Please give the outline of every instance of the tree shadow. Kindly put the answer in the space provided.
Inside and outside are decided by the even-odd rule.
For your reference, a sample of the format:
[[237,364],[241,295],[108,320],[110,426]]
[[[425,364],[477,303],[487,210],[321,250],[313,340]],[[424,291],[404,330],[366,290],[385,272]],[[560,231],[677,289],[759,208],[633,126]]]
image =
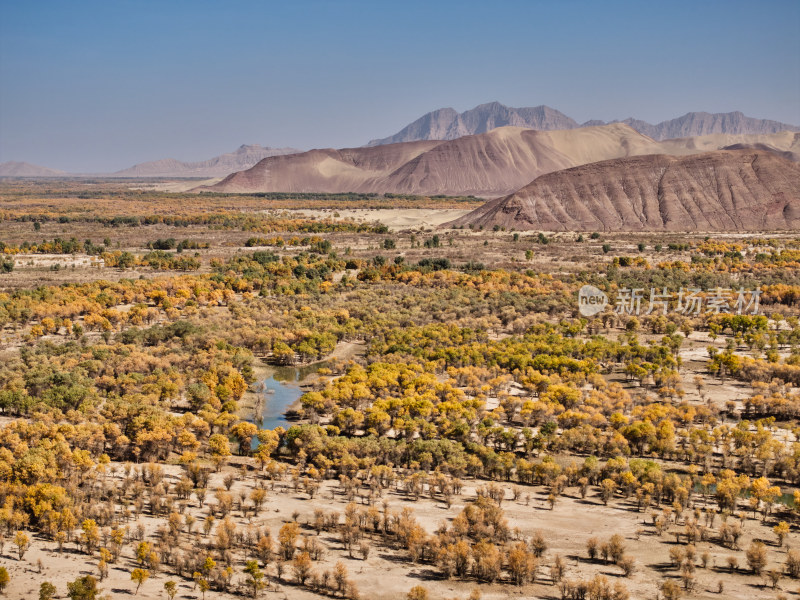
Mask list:
[[764,538],[753,537],[752,542],[760,542],[764,544],[765,546],[770,547],[779,548],[777,541],[773,539],[769,540]]
[[607,506],[600,502],[596,502],[589,499],[579,499],[576,503],[592,506]]
[[441,573],[433,569],[430,568],[414,569],[405,576],[407,577],[427,581],[444,580],[445,578]]
[[675,566],[671,563],[651,563],[646,566],[654,570],[664,573],[675,569]]
[[708,568],[709,571],[713,571],[718,574],[722,575],[723,574],[731,575],[736,574],[741,574],[739,568],[735,568],[733,571],[726,565],[716,565]]
[[608,577],[620,578],[624,578],[625,576],[623,572],[619,571],[608,571],[604,570],[600,573]]
[[771,589],[771,585],[764,583],[759,584],[757,583],[749,583],[749,582],[745,584],[752,588],[757,589],[762,591],[767,589]]
[[68,548],[64,547],[61,553],[58,552],[57,548],[49,550],[45,549],[47,551],[53,552],[57,554],[85,555],[80,549],[76,548]]
[[592,559],[588,557],[575,554],[566,555],[566,558],[578,562],[590,564],[598,564],[603,561],[596,559]]
[[395,563],[409,563],[410,561],[406,558],[402,556],[383,553],[381,553],[377,556],[383,560]]

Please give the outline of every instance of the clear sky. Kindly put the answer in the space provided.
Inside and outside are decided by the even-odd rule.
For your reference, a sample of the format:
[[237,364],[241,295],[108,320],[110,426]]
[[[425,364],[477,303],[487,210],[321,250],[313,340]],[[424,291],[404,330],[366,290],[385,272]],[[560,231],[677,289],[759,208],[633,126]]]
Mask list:
[[183,160],[202,160],[248,143],[303,148],[357,146],[391,134],[428,111],[449,105],[460,111],[494,99],[510,106],[550,105],[579,121],[633,117],[656,122],[694,111],[724,112],[739,110],[750,116],[800,124],[800,3],[796,1],[550,1],[291,1],[116,0],[86,1],[0,0],[0,161],[22,160],[72,172],[113,171],[147,160],[171,157]]

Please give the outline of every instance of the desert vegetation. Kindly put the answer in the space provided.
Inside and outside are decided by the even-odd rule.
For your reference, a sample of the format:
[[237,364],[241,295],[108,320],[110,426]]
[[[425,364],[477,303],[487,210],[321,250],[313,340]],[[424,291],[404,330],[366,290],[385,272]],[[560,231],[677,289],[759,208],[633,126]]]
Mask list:
[[[236,597],[492,599],[517,595],[569,599],[790,597],[800,588],[798,415],[800,411],[800,241],[795,234],[707,237],[702,235],[517,232],[503,229],[390,227],[372,218],[372,208],[464,209],[475,199],[335,195],[170,195],[108,183],[10,181],[0,188],[0,592],[12,598],[232,598]],[[761,288],[758,312],[647,310],[649,289],[750,290]],[[283,426],[263,427],[264,371],[277,365],[312,369]],[[591,284],[609,295],[610,305],[590,318],[578,313],[578,289]],[[638,315],[614,309],[623,289],[648,290]],[[365,211],[360,219],[339,216],[344,209]]]

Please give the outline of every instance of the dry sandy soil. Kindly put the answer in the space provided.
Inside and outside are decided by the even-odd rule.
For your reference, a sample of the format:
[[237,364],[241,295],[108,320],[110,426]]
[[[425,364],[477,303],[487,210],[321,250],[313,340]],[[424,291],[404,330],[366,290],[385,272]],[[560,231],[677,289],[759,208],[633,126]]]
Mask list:
[[[557,553],[567,561],[567,579],[588,578],[600,572],[630,588],[632,598],[656,599],[656,584],[666,577],[677,578],[677,572],[667,567],[674,538],[665,533],[658,542],[649,514],[638,512],[619,496],[606,507],[592,494],[584,500],[570,487],[550,511],[545,488],[524,486],[518,500],[514,500],[508,483],[503,506],[512,528],[518,527],[523,537],[541,529],[549,546],[539,570],[540,583],[521,587],[480,584],[483,599],[518,598],[560,598],[559,589],[550,582],[548,568]],[[576,234],[558,234],[550,245],[536,244],[534,233],[525,233],[514,243],[511,232],[439,230],[443,245],[435,252],[458,264],[477,259],[492,267],[531,268],[552,273],[581,270],[589,263],[609,263],[615,255],[637,255],[636,242],[646,242],[648,261],[689,259],[689,252],[663,250],[655,254],[652,245],[701,237],[682,235],[604,235],[599,239],[575,243]],[[319,573],[342,559],[364,598],[403,600],[410,587],[421,583],[429,589],[432,600],[465,599],[476,582],[440,579],[433,565],[409,563],[404,552],[387,547],[375,538],[368,559],[350,558],[334,533],[324,533],[318,538],[326,547],[325,557],[313,567]],[[134,228],[98,229],[96,225],[78,223],[65,225],[50,222],[35,234],[30,223],[4,223],[3,240],[9,242],[60,237],[92,238],[96,243],[108,234],[115,249],[127,249],[143,255],[146,241],[168,237],[210,242],[212,248],[200,251],[205,272],[211,257],[228,257],[241,250],[251,232],[211,230],[200,226],[177,229],[159,225]],[[775,546],[773,533],[758,520],[747,519],[739,550],[731,550],[712,542],[697,543],[697,556],[707,551],[712,557],[708,568],[697,567],[698,587],[691,597],[706,600],[726,598],[775,599],[781,590],[771,590],[747,570],[744,550],[753,538],[767,540],[770,568],[776,568],[785,561],[786,549]],[[463,210],[400,209],[364,210],[329,210],[297,212],[384,223],[393,231],[393,235],[326,234],[337,249],[352,248],[354,257],[371,258],[387,236],[396,241],[396,251],[377,250],[389,258],[402,253],[408,262],[431,256],[431,250],[418,247],[433,232],[414,238],[406,231],[430,230],[467,212]],[[67,543],[64,554],[58,554],[55,542],[37,537],[21,561],[8,535],[0,559],[12,577],[5,596],[14,599],[36,598],[41,581],[52,581],[63,599],[67,582],[83,574],[97,574],[97,559],[76,551],[75,543]],[[294,490],[288,482],[276,482],[261,513],[245,518],[237,508],[233,516],[239,526],[269,527],[274,537],[296,510],[300,524],[308,524],[316,508],[342,513],[347,503],[336,482],[327,481],[314,499]],[[21,257],[18,268],[0,279],[3,289],[29,288],[42,284],[160,275],[148,269],[122,271],[88,266],[78,257]],[[385,496],[394,512],[409,505],[429,534],[457,514],[475,495],[475,487],[484,483],[469,480],[449,510],[442,502],[424,497],[414,503],[401,492],[389,491]],[[592,536],[604,541],[616,532],[624,535],[628,553],[636,559],[637,569],[630,578],[624,578],[617,566],[586,560],[585,541]],[[690,402],[702,402],[691,379],[706,361],[708,345],[724,346],[724,339],[714,342],[696,331],[684,345],[683,387]],[[135,566],[132,543],[128,543],[122,558],[111,567],[101,589],[113,599],[131,597],[135,589],[129,574]],[[137,597],[148,599],[164,598],[163,585],[169,578],[179,583],[178,599],[201,599],[201,594],[188,582],[161,570],[144,583]],[[274,563],[267,569],[273,586],[260,597],[301,600],[324,597],[295,586],[290,568],[284,575],[286,582],[276,583]],[[749,387],[729,379],[723,383],[706,376],[706,397],[721,407],[726,400],[740,400],[750,393]],[[150,536],[165,520],[153,518],[145,511],[139,518]],[[331,358],[348,359],[358,350],[355,345],[340,346]],[[198,523],[193,534],[182,534],[188,550],[203,537]],[[729,555],[736,555],[742,570],[729,574],[725,562]],[[206,514],[194,495],[187,510],[199,518]],[[179,477],[180,467],[166,464],[165,471],[172,483]],[[779,584],[790,598],[798,583],[785,579]],[[232,492],[255,486],[253,475],[246,481],[235,482]],[[207,600],[242,598],[228,593],[208,592]],[[222,485],[223,472],[213,475],[208,490]],[[795,529],[789,536],[788,546],[799,547],[800,537]],[[69,269],[50,272],[52,262],[71,265]],[[242,563],[237,561],[235,580],[242,580]],[[718,579],[725,580],[725,593],[716,593]],[[614,250],[604,255],[599,246],[608,242]],[[527,249],[535,251],[532,260],[524,259]],[[297,252],[299,248],[284,248],[280,253]],[[315,530],[304,528],[305,535],[316,536]],[[667,468],[684,469],[684,465],[672,463]],[[639,337],[645,342],[652,336],[643,334]]]
[[[670,535],[656,536],[649,513],[636,512],[634,504],[618,499],[606,507],[595,497],[582,498],[571,488],[550,511],[541,488],[522,486],[518,500],[512,500],[511,486],[507,486],[506,499],[502,505],[513,531],[516,527],[523,538],[541,530],[549,546],[539,569],[540,582],[524,586],[480,584],[483,600],[507,598],[560,598],[558,588],[550,582],[547,568],[557,553],[566,560],[566,579],[589,578],[598,573],[625,584],[634,599],[656,598],[656,582],[678,574],[669,564]],[[232,514],[238,526],[269,527],[275,539],[280,525],[291,520],[296,511],[303,535],[314,536],[327,548],[322,559],[313,564],[317,573],[330,568],[341,559],[365,599],[402,600],[412,585],[425,585],[433,599],[466,598],[475,586],[475,581],[444,580],[432,565],[408,563],[405,552],[386,547],[379,540],[369,540],[372,548],[367,560],[349,557],[333,531],[319,535],[309,526],[315,509],[343,513],[347,501],[339,491],[338,483],[325,482],[315,499],[294,490],[288,482],[276,482],[258,517],[245,519],[237,509]],[[96,560],[76,551],[74,542],[66,544],[64,554],[58,554],[56,543],[36,538],[22,560],[17,560],[14,546],[7,540],[2,559],[13,580],[5,595],[11,599],[36,598],[41,581],[50,581],[63,593],[67,582],[82,574],[96,574]],[[722,598],[774,599],[777,594],[748,572],[743,550],[733,551],[713,543],[696,543],[698,556],[707,551],[711,557],[708,568],[696,568],[697,588],[691,598],[712,600]],[[398,511],[404,506],[410,506],[419,522],[430,533],[455,516],[475,494],[476,482],[468,482],[449,510],[442,502],[423,497],[415,502],[392,490],[385,495],[391,510]],[[627,552],[636,559],[636,570],[630,578],[624,578],[617,566],[587,559],[585,542],[592,536],[604,541],[615,533],[624,536]],[[134,544],[129,544],[119,561],[110,568],[108,578],[102,582],[102,590],[114,599],[132,596],[136,588],[130,579],[130,571],[137,566],[132,556]],[[202,596],[189,583],[164,573],[154,573],[142,586],[137,597],[147,600],[164,598],[163,583],[170,579],[179,583],[178,599],[198,599]],[[290,567],[284,574],[284,582],[277,582],[273,564],[267,569],[273,584],[259,597],[270,598],[312,599],[321,597],[290,583],[293,578]],[[768,540],[769,569],[785,561],[786,549],[772,545],[773,535],[757,521],[747,520],[740,546],[745,549],[752,539]],[[140,521],[151,536],[157,521],[145,514],[130,523],[132,530]],[[191,537],[184,532],[185,548],[191,548],[191,539],[205,540],[198,522]],[[726,561],[728,555],[738,556],[741,572],[729,574]],[[236,498],[240,489],[254,487],[251,477],[247,482],[237,481],[231,491]],[[170,465],[164,468],[168,479],[177,479],[180,469]],[[234,599],[234,594],[209,591],[207,598]],[[205,514],[194,498],[189,510],[201,519]],[[208,489],[222,485],[223,472],[213,475]],[[800,537],[795,531],[789,535],[787,546],[796,546]],[[717,594],[717,581],[725,580],[725,594]],[[795,587],[784,579],[784,589]],[[40,574],[37,564],[40,559],[44,568]],[[213,501],[211,492],[206,502]]]
[[424,228],[433,229],[444,223],[458,218],[471,211],[460,209],[353,209],[335,210],[329,209],[327,210],[303,211],[295,211],[301,214],[318,217],[330,217],[337,213],[337,218],[353,220],[366,223],[377,221],[387,226],[393,231]]
[[185,192],[199,186],[204,186],[213,185],[221,181],[220,177],[201,180],[195,179],[180,179],[156,182],[151,184],[132,186],[130,190],[139,190],[176,193]]

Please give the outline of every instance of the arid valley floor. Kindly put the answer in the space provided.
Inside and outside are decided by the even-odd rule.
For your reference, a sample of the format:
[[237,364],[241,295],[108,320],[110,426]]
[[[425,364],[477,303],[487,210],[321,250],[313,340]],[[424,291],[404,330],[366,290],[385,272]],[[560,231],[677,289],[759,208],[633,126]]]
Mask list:
[[[501,599],[797,598],[800,593],[800,440],[800,238],[796,232],[730,234],[559,232],[447,227],[479,204],[477,198],[307,194],[187,194],[182,183],[62,180],[3,180],[0,191],[0,563],[10,576],[3,589],[7,598],[37,598],[45,581],[64,599],[69,586],[91,574],[104,598],[260,598]],[[271,430],[259,419],[276,396],[263,384],[278,369],[298,374],[288,420]],[[579,313],[578,290],[586,284],[604,291],[610,304],[593,316]],[[705,309],[694,313],[675,303],[679,291],[697,288]],[[640,309],[616,310],[626,289],[644,289]],[[736,295],[759,288],[759,305],[736,313]],[[673,295],[665,311],[649,305],[651,289]],[[730,299],[722,310],[705,310],[722,289]]]

